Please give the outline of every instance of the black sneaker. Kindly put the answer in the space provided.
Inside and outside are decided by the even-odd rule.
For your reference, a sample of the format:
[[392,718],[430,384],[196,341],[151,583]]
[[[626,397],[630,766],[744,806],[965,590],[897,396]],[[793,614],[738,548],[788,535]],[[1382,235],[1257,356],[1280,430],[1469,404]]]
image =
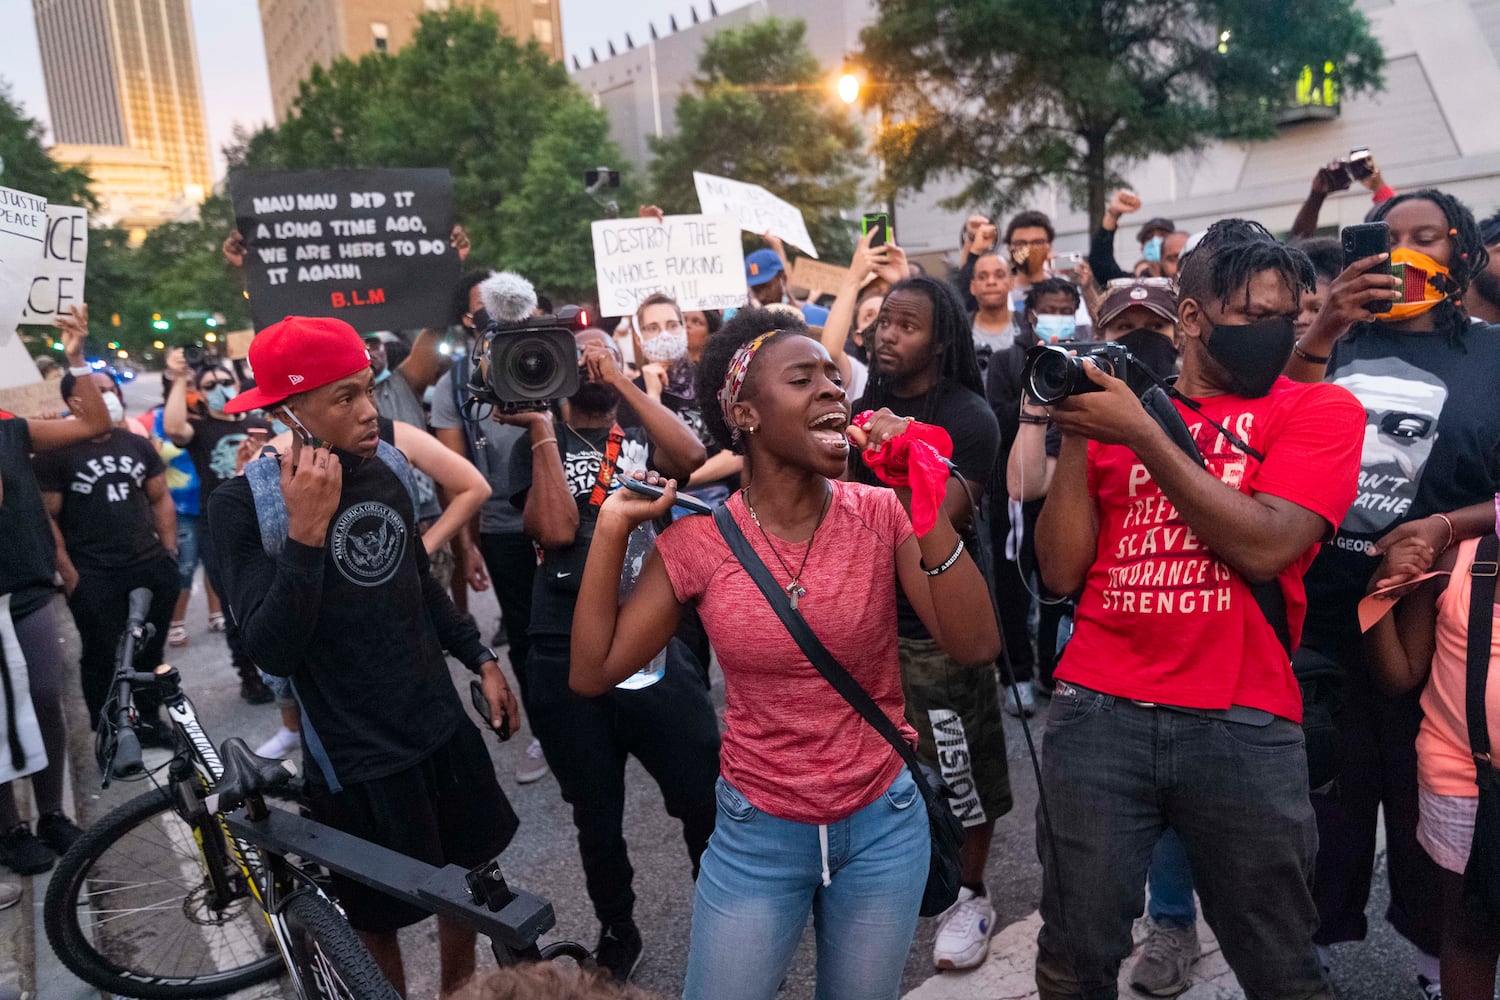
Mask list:
[[275,700],[275,695],[259,676],[242,679],[240,697],[248,703],[254,705],[266,704]]
[[0,836],[0,862],[19,875],[36,875],[50,870],[56,862],[56,853],[34,835],[24,821]]
[[53,812],[40,817],[37,824],[37,837],[59,856],[65,853],[82,834],[82,830],[68,817],[60,812]]
[[615,981],[623,983],[628,981],[640,962],[643,952],[642,940],[638,929],[633,922],[626,921],[605,926],[601,932],[594,959],[599,966],[607,971]]

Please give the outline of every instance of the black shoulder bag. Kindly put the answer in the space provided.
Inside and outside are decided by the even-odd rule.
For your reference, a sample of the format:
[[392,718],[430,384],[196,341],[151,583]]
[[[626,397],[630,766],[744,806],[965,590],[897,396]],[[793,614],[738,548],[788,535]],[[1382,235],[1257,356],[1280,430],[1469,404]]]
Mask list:
[[1500,556],[1500,537],[1490,535],[1480,540],[1470,571],[1470,602],[1466,656],[1466,715],[1469,740],[1476,771],[1478,803],[1469,859],[1463,877],[1462,897],[1464,909],[1486,927],[1500,922],[1500,773],[1492,764],[1485,703],[1491,656],[1497,561]]
[[964,830],[949,804],[952,793],[938,775],[919,761],[914,751],[879,706],[818,639],[803,617],[791,608],[787,593],[778,585],[733,518],[725,504],[715,509],[714,522],[737,560],[755,582],[805,656],[819,672],[865,721],[889,742],[905,762],[923,798],[929,821],[931,844],[928,876],[920,909],[921,916],[936,916],[957,900],[961,882],[959,853]]

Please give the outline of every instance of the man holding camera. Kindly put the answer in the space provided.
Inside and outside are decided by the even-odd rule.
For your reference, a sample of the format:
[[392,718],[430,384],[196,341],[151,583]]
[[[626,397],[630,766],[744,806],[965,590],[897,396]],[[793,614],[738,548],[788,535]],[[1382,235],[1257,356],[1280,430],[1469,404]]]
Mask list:
[[[290,317],[259,332],[249,351],[259,384],[228,403],[226,413],[264,407],[293,428],[291,454],[257,459],[212,495],[209,520],[227,584],[224,594],[254,663],[270,674],[290,678],[303,713],[302,737],[312,813],[318,821],[432,864],[472,867],[492,858],[509,843],[519,822],[497,783],[480,732],[466,717],[442,655],[448,650],[480,678],[492,727],[519,721],[519,709],[495,658],[430,574],[404,455],[381,442],[368,355],[355,329],[337,319]],[[388,980],[402,992],[405,976],[396,932],[428,915],[335,874],[339,903]],[[440,996],[449,997],[473,974],[475,931],[439,916]]]
[[1303,745],[1300,693],[1288,661],[1307,608],[1300,576],[1354,499],[1364,413],[1351,394],[1333,385],[1292,383],[1280,375],[1291,353],[1300,291],[1310,282],[1310,264],[1254,223],[1227,219],[1214,225],[1183,264],[1177,325],[1185,343],[1175,403],[1177,437],[1168,414],[1158,423],[1127,383],[1082,360],[1088,388],[1050,407],[1064,435],[1055,473],[1038,525],[1036,555],[1047,586],[1060,593],[1081,592],[1074,635],[1060,665],[1045,734],[1042,785],[1048,807],[1037,816],[1044,883],[1036,978],[1043,999],[1115,997],[1119,964],[1132,950],[1131,925],[1143,908],[1145,876],[1155,843],[1169,827],[1181,836],[1207,918],[1247,995],[1269,998],[1332,998],[1312,944],[1317,915],[1309,884],[1316,842]]
[[[565,800],[571,805],[589,895],[602,928],[595,959],[618,980],[628,980],[644,949],[633,915],[633,873],[623,833],[625,762],[633,754],[658,783],[669,814],[681,821],[694,875],[715,823],[719,744],[718,723],[693,655],[675,638],[658,658],[602,697],[583,697],[569,690],[571,629],[578,592],[597,514],[613,481],[649,467],[683,483],[705,460],[704,445],[686,423],[626,377],[617,348],[607,333],[591,328],[577,332],[581,384],[555,415],[548,411],[524,412],[500,418],[529,432],[512,450],[509,478],[513,504],[523,512],[524,528],[543,554],[534,585],[524,686],[527,713]],[[649,523],[632,533],[622,588],[631,587],[654,537]],[[623,402],[637,415],[640,425],[622,429],[615,414]]]

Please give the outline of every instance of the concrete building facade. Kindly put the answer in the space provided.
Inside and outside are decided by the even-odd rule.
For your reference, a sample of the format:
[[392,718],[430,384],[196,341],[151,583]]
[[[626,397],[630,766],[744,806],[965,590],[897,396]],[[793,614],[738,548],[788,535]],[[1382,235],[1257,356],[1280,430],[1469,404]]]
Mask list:
[[114,155],[129,160],[148,159],[166,167],[166,179],[160,197],[197,205],[210,188],[212,178],[210,156],[188,0],[32,0],[54,136],[63,146],[117,147]]
[[275,117],[279,122],[287,115],[302,83],[314,65],[328,65],[342,55],[354,59],[370,52],[394,52],[410,41],[422,12],[448,9],[456,4],[496,11],[504,28],[523,43],[534,38],[551,57],[561,61],[563,52],[559,0],[258,0]]
[[[1482,218],[1500,207],[1500,116],[1491,105],[1500,88],[1500,0],[1358,0],[1388,58],[1384,91],[1342,99],[1338,106],[1281,126],[1276,139],[1253,143],[1213,143],[1201,153],[1151,159],[1119,169],[1145,201],[1140,220],[1159,215],[1171,218],[1182,228],[1195,232],[1218,218],[1238,215],[1258,219],[1276,232],[1288,229],[1318,166],[1357,147],[1369,147],[1388,181],[1399,190],[1438,185],[1464,199]],[[630,46],[611,39],[618,54],[597,60],[574,53],[573,77],[609,114],[613,136],[634,166],[643,167],[650,157],[645,136],[673,132],[675,97],[690,86],[703,40],[716,31],[768,15],[806,20],[809,46],[833,79],[847,54],[858,50],[858,31],[874,17],[873,0],[827,0],[814,5],[797,0],[756,0],[746,6],[677,28],[656,24],[656,40],[644,23]],[[929,261],[954,251],[965,212],[937,208],[956,188],[942,182],[898,198],[896,236],[910,252]],[[1084,250],[1094,223],[1058,190],[1037,190],[1026,202],[1052,215],[1058,231],[1057,250]],[[1320,221],[1326,228],[1360,221],[1370,206],[1368,192],[1358,186],[1327,201]],[[1122,263],[1129,265],[1138,249],[1124,236],[1117,247]],[[874,120],[864,122],[866,135],[874,133]]]

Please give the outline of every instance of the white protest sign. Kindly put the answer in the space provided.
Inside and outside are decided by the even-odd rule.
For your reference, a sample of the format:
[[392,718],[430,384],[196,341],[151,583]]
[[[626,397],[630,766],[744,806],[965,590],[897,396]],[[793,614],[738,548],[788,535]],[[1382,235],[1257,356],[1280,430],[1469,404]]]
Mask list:
[[631,315],[642,300],[658,291],[672,296],[683,310],[718,309],[743,306],[748,298],[738,221],[734,217],[723,214],[667,216],[662,220],[639,218],[594,221],[592,227],[597,283],[602,316],[611,317]]
[[26,304],[32,281],[40,266],[47,219],[47,204],[46,199],[0,185],[0,347],[12,338]]
[[21,320],[23,324],[50,325],[53,319],[61,315],[67,315],[72,307],[84,305],[84,284],[88,244],[88,219],[85,209],[59,205],[48,205],[42,258],[32,282]]
[[757,185],[695,171],[693,175],[702,212],[707,214],[726,213],[733,215],[742,229],[758,235],[768,232],[812,257],[818,257],[800,209]]

